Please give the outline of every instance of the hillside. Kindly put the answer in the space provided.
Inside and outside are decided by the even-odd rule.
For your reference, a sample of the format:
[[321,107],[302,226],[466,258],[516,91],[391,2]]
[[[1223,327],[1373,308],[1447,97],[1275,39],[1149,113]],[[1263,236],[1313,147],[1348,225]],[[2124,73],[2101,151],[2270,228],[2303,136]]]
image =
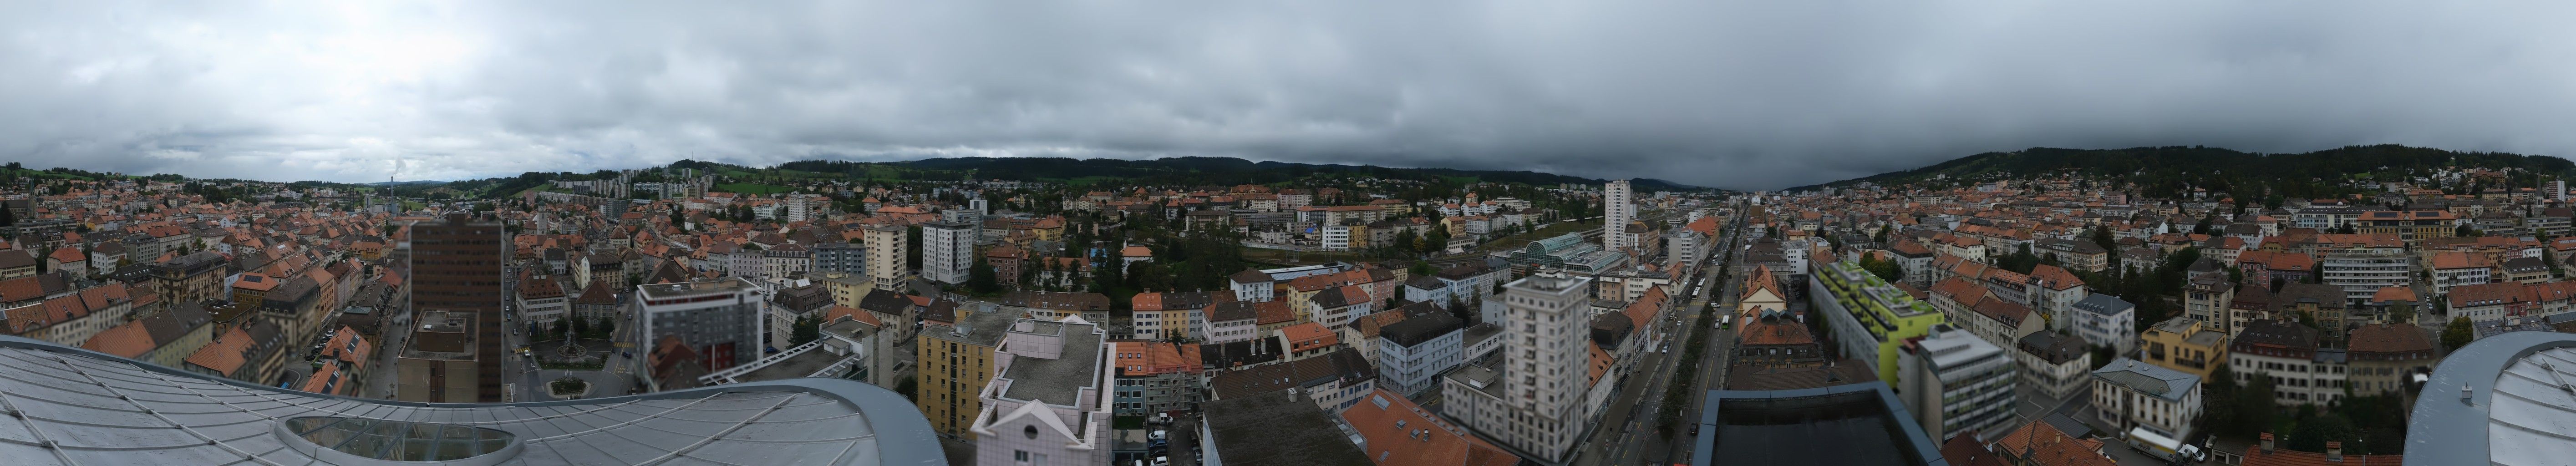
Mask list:
[[2243,191],[2297,197],[2320,197],[2347,194],[2356,191],[2340,182],[2360,178],[2391,180],[2426,174],[2443,167],[2528,170],[2533,177],[2519,177],[2502,187],[2535,186],[2542,177],[2557,178],[2576,172],[2576,163],[2563,158],[2499,153],[2463,152],[2393,145],[2352,146],[2295,154],[2265,154],[2196,146],[2146,147],[2122,149],[2081,149],[2035,148],[2011,152],[1990,152],[1963,157],[1920,168],[1794,188],[1789,191],[1844,186],[1865,182],[1887,185],[1926,183],[1939,184],[1978,180],[2027,178],[2045,174],[2069,172],[2137,184],[2143,195],[2175,195],[2196,187],[2215,192]]
[[[1078,183],[1101,182],[1171,185],[1209,185],[1262,184],[1291,181],[1317,174],[1354,175],[1391,179],[1428,180],[1446,179],[1548,185],[1561,183],[1598,184],[1604,180],[1529,171],[1467,170],[1439,168],[1396,168],[1367,165],[1317,164],[1264,161],[1260,162],[1224,157],[1177,157],[1147,160],[1099,159],[960,157],[881,163],[825,161],[800,161],[781,164],[778,169],[814,173],[835,173],[853,177],[915,179],[958,179],[965,176],[984,179]],[[1707,189],[1652,179],[1636,179],[1637,189],[1642,191]]]

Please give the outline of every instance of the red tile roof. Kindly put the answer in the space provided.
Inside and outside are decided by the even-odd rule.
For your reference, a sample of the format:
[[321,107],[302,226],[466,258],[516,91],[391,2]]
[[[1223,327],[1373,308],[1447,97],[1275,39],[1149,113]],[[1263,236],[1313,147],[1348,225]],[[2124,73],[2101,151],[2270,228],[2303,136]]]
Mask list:
[[1339,414],[1372,450],[1362,452],[1379,466],[1509,466],[1518,463],[1517,457],[1477,437],[1454,424],[1398,395],[1380,388]]

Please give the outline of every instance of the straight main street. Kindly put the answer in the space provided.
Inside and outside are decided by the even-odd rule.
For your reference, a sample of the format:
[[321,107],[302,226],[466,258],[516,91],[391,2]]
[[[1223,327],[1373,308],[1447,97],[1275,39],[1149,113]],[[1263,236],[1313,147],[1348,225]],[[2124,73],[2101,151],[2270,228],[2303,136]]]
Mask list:
[[[1573,464],[1590,465],[1664,464],[1686,457],[1692,444],[1687,425],[1698,416],[1700,396],[1684,396],[1689,403],[1667,437],[1657,423],[1673,378],[1685,356],[1661,351],[1643,353],[1639,365],[1612,400],[1578,449]],[[1691,326],[1714,326],[1716,317],[1732,310],[1722,305],[1719,312],[1702,318],[1701,310],[1730,301],[1737,289],[1724,263],[1703,265],[1698,286],[1684,285],[1680,289],[1703,291],[1697,294],[1679,297],[1683,302],[1665,321],[1669,337],[1663,347],[1675,351],[1686,351],[1688,332],[1700,330]],[[1733,338],[1731,330],[1710,329],[1696,364],[1696,378],[1684,389],[1698,394],[1712,386],[1721,386]],[[1716,241],[1713,258],[1722,261],[1735,245],[1736,230],[1730,230],[1724,239]]]

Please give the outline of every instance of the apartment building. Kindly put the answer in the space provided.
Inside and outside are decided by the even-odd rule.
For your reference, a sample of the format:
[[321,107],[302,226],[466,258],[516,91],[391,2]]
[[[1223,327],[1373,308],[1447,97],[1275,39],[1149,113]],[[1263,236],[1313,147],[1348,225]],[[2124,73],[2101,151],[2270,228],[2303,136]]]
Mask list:
[[1463,336],[1466,322],[1446,313],[1434,312],[1410,317],[1402,321],[1381,328],[1372,346],[1378,355],[1374,360],[1380,371],[1383,389],[1409,395],[1417,395],[1437,387],[1437,376],[1464,362]]
[[923,278],[950,285],[960,285],[965,284],[977,259],[974,253],[975,241],[979,228],[977,224],[965,222],[926,222],[917,225],[922,229],[922,255],[921,274]]
[[900,291],[902,282],[911,276],[907,256],[908,240],[906,226],[885,223],[866,223],[861,226],[864,242],[867,246],[867,273],[879,290]]
[[2074,322],[2073,333],[2093,345],[2113,348],[2116,354],[2126,354],[2136,348],[2135,305],[2113,296],[2094,293],[2073,305],[2075,312],[2069,313]]
[[2434,343],[2422,328],[2413,325],[2380,323],[2360,326],[2351,330],[2347,347],[2346,385],[2357,395],[2393,394],[2402,392],[2408,385],[2413,374],[2430,372],[2440,361],[2435,355]]
[[1964,433],[1975,432],[1987,439],[2005,434],[2004,424],[2016,419],[2013,406],[2017,405],[2015,362],[2004,350],[1969,332],[1946,325],[1937,325],[1923,338],[1906,341],[1900,361],[1902,377],[1898,379],[1900,397],[1928,435],[1944,439]]
[[2092,372],[2092,404],[2096,411],[2096,419],[2123,433],[2137,427],[2145,427],[2166,437],[2185,438],[2202,412],[2201,379],[2192,375],[2126,358],[2120,358]]
[[2190,374],[2206,379],[2218,368],[2227,364],[2227,356],[2230,352],[2227,334],[2204,322],[2186,317],[2175,317],[2150,327],[2140,335],[2141,349],[2139,355],[2143,362]]
[[2433,279],[2433,288],[2436,296],[2447,296],[2453,288],[2464,285],[2473,285],[2491,283],[2494,267],[2484,255],[2460,251],[2448,251],[2435,254],[2430,269],[2430,273]]
[[2081,339],[2049,332],[2041,332],[2024,336],[2016,345],[2013,357],[2017,363],[2021,384],[2028,386],[2053,399],[2061,399],[2089,387],[2091,353],[2085,349]]
[[976,416],[984,410],[984,403],[979,394],[992,381],[998,367],[994,359],[1006,331],[1013,322],[1021,319],[1021,314],[1003,307],[988,306],[958,306],[950,315],[926,315],[923,320],[924,327],[916,342],[916,405],[937,433],[974,441],[976,433],[967,430],[976,423]]
[[2192,279],[2183,286],[2183,316],[2198,321],[2206,323],[2223,334],[2232,333],[2233,327],[2229,305],[2235,299],[2235,284],[2226,280],[2223,275],[2203,275]]
[[1112,347],[1104,329],[1076,318],[1057,322],[1022,319],[1011,322],[995,360],[996,376],[976,393],[982,405],[968,431],[976,437],[977,464],[1000,466],[1070,464],[1101,465],[1109,462],[1113,448],[1110,436],[1113,369]]
[[1464,365],[1441,379],[1446,412],[1478,434],[1545,462],[1561,462],[1570,458],[1580,433],[1591,425],[1592,408],[1583,402],[1585,390],[1591,386],[1589,366],[1593,347],[1587,340],[1585,295],[1590,288],[1589,278],[1546,270],[1507,284],[1501,298],[1508,310],[1500,321],[1506,341],[1512,342],[1498,367]]
[[744,277],[726,277],[711,280],[645,285],[637,288],[636,314],[646,341],[659,341],[664,336],[676,336],[700,355],[707,370],[717,372],[754,361],[763,355],[769,291]]
[[2257,378],[2266,378],[2273,384],[2276,403],[2287,406],[2310,404],[2324,406],[2344,397],[2347,377],[2347,353],[2342,349],[2319,347],[2317,330],[2289,321],[2267,320],[2252,322],[2236,336],[2230,347],[2231,372],[2237,377],[2239,386],[2250,384]]

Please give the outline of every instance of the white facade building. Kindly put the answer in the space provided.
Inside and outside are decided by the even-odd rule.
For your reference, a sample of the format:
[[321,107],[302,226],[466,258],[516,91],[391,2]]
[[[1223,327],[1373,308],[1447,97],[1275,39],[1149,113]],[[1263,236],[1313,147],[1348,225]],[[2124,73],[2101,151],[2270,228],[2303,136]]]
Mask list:
[[2171,438],[2184,438],[2202,411],[2200,379],[2193,375],[2127,358],[2120,358],[2093,372],[2092,404],[2097,411],[2097,419],[2120,432],[2143,426]]
[[2136,347],[2138,332],[2135,328],[2135,306],[2116,297],[2100,294],[2093,294],[2074,304],[2071,314],[2074,318],[2073,330],[2075,334],[2093,345],[2113,347],[2116,354],[2127,354]]
[[1584,402],[1589,383],[1588,292],[1591,287],[1588,278],[1544,270],[1506,285],[1500,297],[1507,309],[1500,321],[1507,342],[1501,367],[1463,366],[1442,379],[1445,413],[1489,439],[1548,463],[1567,461],[1579,436],[1590,424],[1593,407]]
[[978,224],[961,222],[928,222],[920,224],[922,231],[922,255],[921,274],[925,279],[953,285],[966,283],[976,258],[974,253],[976,232],[979,228]]
[[1463,339],[1465,322],[1445,313],[1436,312],[1410,318],[1380,329],[1375,346],[1382,388],[1409,396],[1416,395],[1436,387],[1436,377],[1463,362]]
[[2010,432],[2002,424],[2016,419],[2013,407],[2017,405],[2015,363],[2003,349],[1967,331],[1943,325],[1934,327],[1926,337],[1905,348],[1906,354],[1900,356],[1900,396],[1926,433],[1945,439],[1966,432],[1977,432],[1983,441]]
[[996,375],[978,394],[984,407],[970,428],[977,440],[977,464],[995,466],[1048,465],[1107,465],[1111,459],[1112,439],[1108,436],[1112,412],[1113,351],[1104,330],[1075,316],[1059,322],[1024,319],[1013,322],[995,356]]
[[1633,193],[1630,181],[1622,179],[1608,182],[1604,189],[1604,229],[1603,240],[1605,249],[1616,251],[1636,245],[1626,230],[1629,223],[1634,220]]

